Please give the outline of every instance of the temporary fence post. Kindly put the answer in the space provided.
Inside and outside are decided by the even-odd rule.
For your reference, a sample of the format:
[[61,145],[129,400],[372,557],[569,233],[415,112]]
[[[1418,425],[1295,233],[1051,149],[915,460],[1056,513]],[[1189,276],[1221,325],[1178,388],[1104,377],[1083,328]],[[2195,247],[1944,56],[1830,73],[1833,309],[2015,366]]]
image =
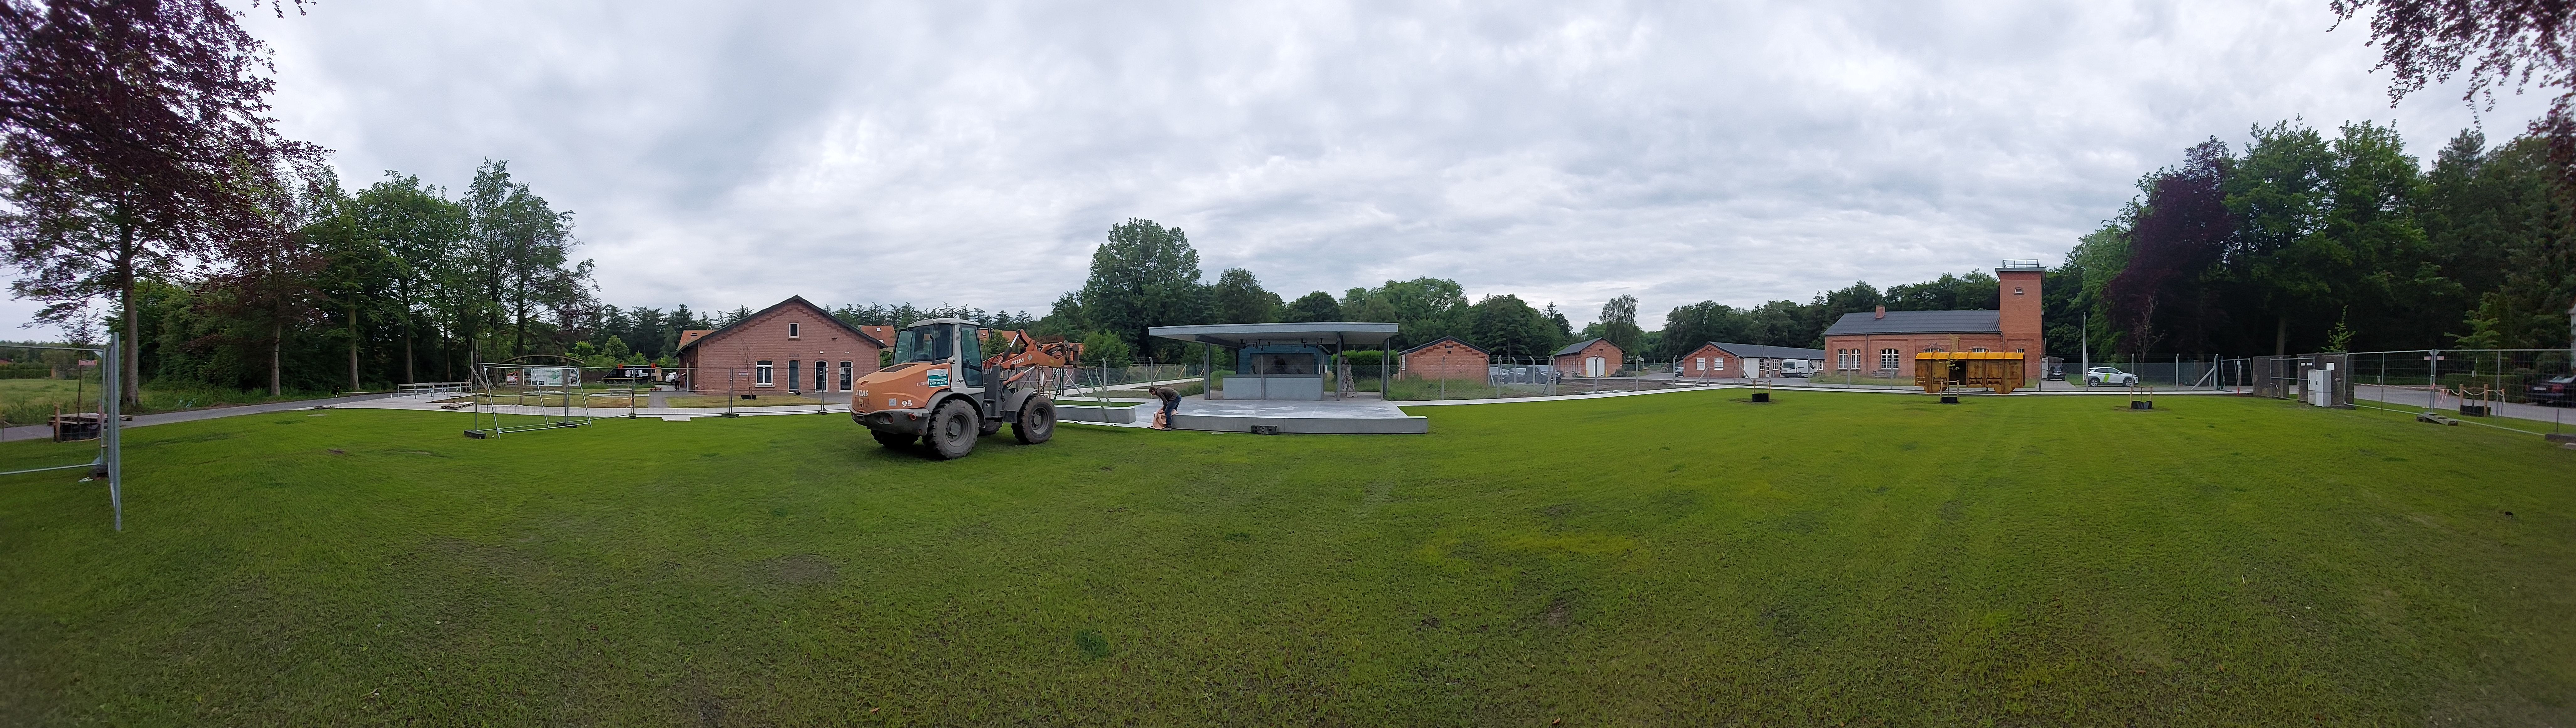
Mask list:
[[102,439],[102,458],[111,499],[113,529],[121,533],[121,414],[122,394],[121,367],[122,347],[118,334],[112,333],[107,336],[107,349],[104,356],[103,393],[104,404],[99,432]]
[[2441,357],[2441,349],[2432,349],[2427,351],[2426,360],[2428,364],[2428,409],[2439,410],[2439,399],[2440,388],[2438,382],[2438,368]]

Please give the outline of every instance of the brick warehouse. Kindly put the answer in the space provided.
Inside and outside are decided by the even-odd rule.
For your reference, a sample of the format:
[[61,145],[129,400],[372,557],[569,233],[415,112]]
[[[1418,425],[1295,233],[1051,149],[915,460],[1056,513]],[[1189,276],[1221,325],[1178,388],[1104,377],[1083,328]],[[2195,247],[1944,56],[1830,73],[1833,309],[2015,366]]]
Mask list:
[[1415,379],[1470,380],[1484,381],[1490,373],[1490,356],[1487,351],[1452,337],[1442,338],[1401,352],[1398,376]]
[[[1680,370],[1676,376],[1691,378],[1737,378],[1778,377],[1782,375],[1780,362],[1788,358],[1812,361],[1821,368],[1826,357],[1825,350],[1718,342],[1709,342],[1676,361]],[[1747,361],[1760,362],[1758,371],[1747,368]]]
[[879,369],[879,352],[888,346],[883,340],[835,319],[828,312],[798,296],[792,296],[729,326],[707,332],[686,331],[677,357],[685,374],[681,386],[701,394],[847,391],[854,380]]
[[1619,371],[1623,364],[1624,353],[1617,347],[1601,338],[1594,338],[1571,344],[1553,355],[1552,361],[1555,369],[1567,376],[1595,377],[1608,375]]
[[1826,330],[1825,336],[1832,372],[1849,372],[1869,376],[1910,376],[1913,354],[1930,351],[2023,352],[2029,362],[2046,356],[2042,339],[2041,282],[2044,272],[2037,260],[2007,260],[1994,271],[1999,281],[1999,310],[1931,311],[1887,311],[1883,305],[1872,312],[1848,313]]

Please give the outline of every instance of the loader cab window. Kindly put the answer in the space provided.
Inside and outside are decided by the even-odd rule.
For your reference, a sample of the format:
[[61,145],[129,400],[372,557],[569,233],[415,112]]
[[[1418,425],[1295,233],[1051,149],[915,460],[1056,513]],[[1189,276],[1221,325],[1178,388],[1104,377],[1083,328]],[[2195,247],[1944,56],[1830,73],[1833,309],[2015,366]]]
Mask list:
[[981,351],[980,332],[969,329],[970,334],[960,341],[960,367],[964,372],[965,385],[969,387],[983,387],[983,357]]
[[944,362],[950,358],[954,345],[954,326],[946,324],[931,324],[902,330],[898,336],[894,363],[923,362]]

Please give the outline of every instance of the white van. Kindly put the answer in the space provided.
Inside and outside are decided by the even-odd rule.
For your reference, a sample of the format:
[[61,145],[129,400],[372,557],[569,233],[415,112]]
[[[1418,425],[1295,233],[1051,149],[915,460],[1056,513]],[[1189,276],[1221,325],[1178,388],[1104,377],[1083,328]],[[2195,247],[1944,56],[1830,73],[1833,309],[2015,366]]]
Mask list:
[[1811,377],[1819,370],[1815,361],[1803,359],[1781,359],[1779,363],[1780,376],[1796,378]]

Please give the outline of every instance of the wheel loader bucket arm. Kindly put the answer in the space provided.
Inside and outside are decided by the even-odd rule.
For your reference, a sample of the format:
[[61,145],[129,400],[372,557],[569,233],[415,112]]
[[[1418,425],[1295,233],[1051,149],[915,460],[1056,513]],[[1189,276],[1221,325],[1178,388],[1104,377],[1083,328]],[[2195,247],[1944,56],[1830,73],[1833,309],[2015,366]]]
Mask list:
[[1038,343],[1023,330],[1016,333],[1016,344],[1008,350],[987,360],[986,365],[987,371],[1010,369],[1041,368],[1069,368],[1078,366],[1078,357],[1083,347],[1081,343],[1061,341]]

